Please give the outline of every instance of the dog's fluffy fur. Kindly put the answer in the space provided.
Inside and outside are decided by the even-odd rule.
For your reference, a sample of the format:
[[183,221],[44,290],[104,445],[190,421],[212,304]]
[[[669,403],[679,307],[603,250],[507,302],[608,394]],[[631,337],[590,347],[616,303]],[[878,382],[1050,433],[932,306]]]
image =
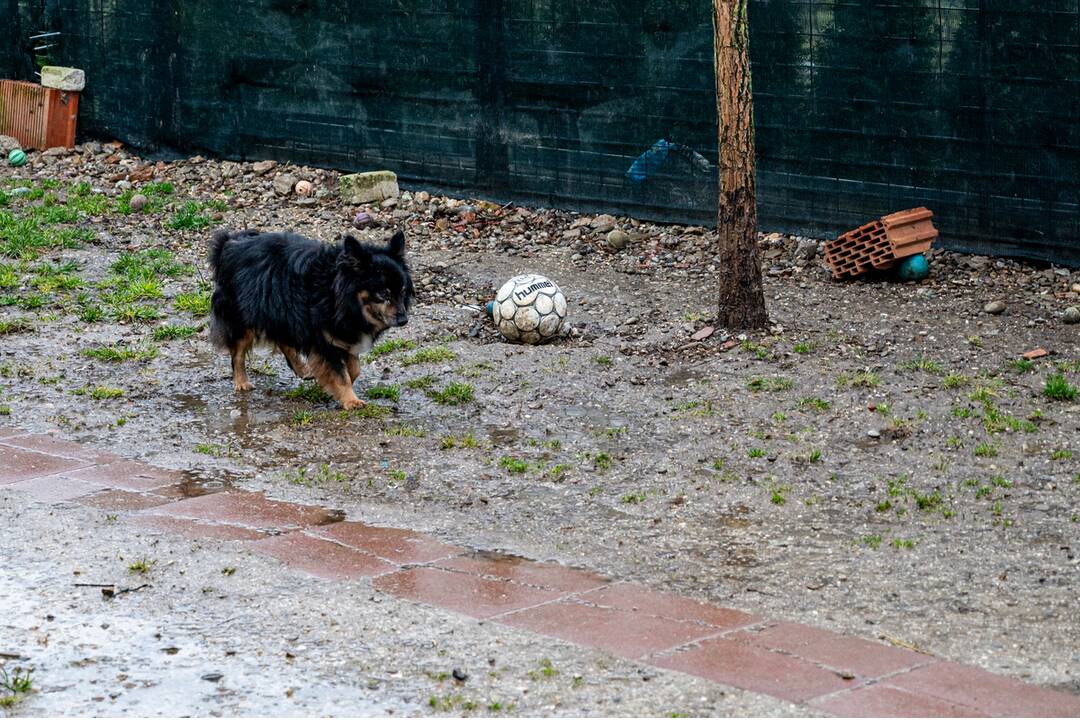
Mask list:
[[254,343],[262,341],[276,345],[299,378],[312,377],[347,410],[363,406],[351,387],[360,373],[359,354],[366,353],[386,329],[406,324],[413,297],[413,284],[405,259],[405,237],[399,230],[384,247],[366,246],[349,235],[336,245],[328,245],[290,233],[263,233],[253,229],[236,232],[218,231],[212,236],[209,259],[216,283],[212,302],[211,335],[216,344],[230,351],[235,389],[243,392],[252,388],[245,366],[245,355]]

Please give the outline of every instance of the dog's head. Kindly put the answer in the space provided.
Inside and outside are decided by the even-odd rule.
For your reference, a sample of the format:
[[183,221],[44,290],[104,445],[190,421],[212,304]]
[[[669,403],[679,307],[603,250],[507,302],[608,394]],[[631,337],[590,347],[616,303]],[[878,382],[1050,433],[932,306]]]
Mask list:
[[361,315],[376,334],[390,328],[406,325],[414,294],[412,279],[405,258],[405,235],[398,230],[384,247],[363,245],[352,236],[346,236],[343,243],[342,272],[347,282],[347,292],[354,294]]

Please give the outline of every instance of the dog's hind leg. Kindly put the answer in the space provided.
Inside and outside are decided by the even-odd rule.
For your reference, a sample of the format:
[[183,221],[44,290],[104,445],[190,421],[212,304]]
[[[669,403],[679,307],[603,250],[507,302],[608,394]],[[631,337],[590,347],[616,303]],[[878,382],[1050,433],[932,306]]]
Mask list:
[[276,346],[284,356],[290,368],[299,379],[309,379],[313,377],[307,363],[301,360],[299,353],[292,347],[280,343]]
[[309,366],[318,384],[340,403],[344,409],[348,410],[362,408],[366,404],[356,396],[351,383],[348,379],[348,369],[336,369],[323,358],[314,353],[309,360]]
[[247,374],[245,361],[247,353],[255,341],[255,333],[249,330],[230,347],[234,385],[236,391],[241,392],[251,391],[253,387]]

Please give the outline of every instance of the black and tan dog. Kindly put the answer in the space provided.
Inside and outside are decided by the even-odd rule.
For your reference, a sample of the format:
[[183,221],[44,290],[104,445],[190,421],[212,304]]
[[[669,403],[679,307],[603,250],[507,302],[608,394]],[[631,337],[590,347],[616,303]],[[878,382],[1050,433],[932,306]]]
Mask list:
[[336,245],[328,245],[290,233],[263,233],[252,229],[238,232],[217,231],[210,243],[210,264],[216,280],[212,303],[211,334],[213,341],[231,354],[234,384],[237,391],[252,390],[245,366],[245,356],[256,341],[275,344],[299,378],[312,377],[347,410],[364,406],[354,393],[353,385],[360,372],[359,355],[367,352],[385,329],[405,325],[413,297],[413,284],[405,259],[405,237],[399,230],[382,248],[363,244],[349,235]]

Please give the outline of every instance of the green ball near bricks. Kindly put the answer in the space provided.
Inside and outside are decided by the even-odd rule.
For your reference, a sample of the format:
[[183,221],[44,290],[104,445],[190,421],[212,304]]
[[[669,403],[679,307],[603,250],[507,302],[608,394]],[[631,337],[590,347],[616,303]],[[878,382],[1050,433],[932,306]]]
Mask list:
[[10,151],[8,158],[9,164],[15,167],[19,167],[25,165],[27,161],[27,156],[23,150],[17,148]]

